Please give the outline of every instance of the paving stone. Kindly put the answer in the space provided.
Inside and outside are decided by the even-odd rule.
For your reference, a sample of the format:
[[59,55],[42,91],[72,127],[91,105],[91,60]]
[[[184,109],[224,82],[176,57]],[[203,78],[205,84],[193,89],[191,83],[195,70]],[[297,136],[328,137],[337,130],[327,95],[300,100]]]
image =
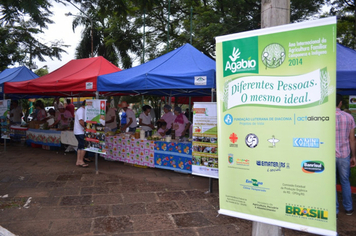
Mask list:
[[30,181],[32,182],[26,181],[27,182],[23,181],[21,182],[15,182],[10,185],[13,188],[34,188],[40,183],[35,181],[35,182]]
[[178,206],[185,212],[200,211],[209,210],[213,210],[215,209],[213,205],[205,199],[198,200],[196,199],[194,200],[189,200],[177,201]]
[[2,223],[1,226],[5,228],[15,235],[24,236],[34,236],[45,235],[49,235],[49,229],[51,222],[49,221],[30,221],[25,224],[21,224],[21,222]]
[[154,236],[198,236],[197,231],[196,233],[195,229],[174,229],[176,230],[172,230],[158,231],[154,232]]
[[97,186],[95,187],[82,187],[81,190],[81,195],[96,194],[104,194],[109,193],[109,188],[105,186]]
[[81,180],[82,176],[83,175],[59,175],[56,180],[57,181],[61,181],[76,180]]
[[47,197],[33,197],[32,199],[32,203],[37,205],[40,206],[57,206],[59,203],[60,197],[54,197],[51,196]]
[[145,209],[146,204],[144,203],[136,203],[132,204],[123,204],[113,205],[112,208],[112,212],[114,216],[119,215],[131,215],[131,216],[135,215],[139,215],[146,214],[146,207]]
[[216,225],[217,223],[218,225],[225,224],[231,224],[235,223],[236,224],[241,222],[241,219],[234,217],[218,214],[218,208],[217,210],[213,210],[203,211],[202,213],[204,214],[205,218],[209,220],[212,224]]
[[53,220],[51,224],[51,227],[49,231],[49,235],[55,235],[53,236],[60,235],[82,235],[89,234],[91,229],[91,227],[92,219],[88,218],[89,219],[73,219],[57,220]]
[[3,222],[17,222],[21,223],[24,221],[26,221],[34,219],[39,210],[39,208],[37,207],[31,207],[30,205],[30,208],[22,208],[24,207],[18,208],[9,208],[1,209],[0,212],[0,218],[1,226]]
[[124,203],[131,203],[148,202],[155,202],[158,200],[156,194],[154,193],[123,193],[123,199]]
[[39,220],[43,220],[62,219],[67,219],[76,218],[75,213],[75,207],[63,207],[55,206],[51,206],[49,207],[43,207],[40,209],[39,210],[35,218],[35,219]]
[[145,179],[148,181],[159,183],[165,184],[170,183],[172,182],[170,178],[168,177],[150,177]]
[[248,234],[246,233],[248,232],[240,232],[238,227],[237,227],[233,225],[218,225],[220,226],[204,227],[198,228],[197,230],[199,234],[199,235],[210,236],[222,235],[227,236],[236,236],[237,234],[242,235],[251,235],[252,232]]
[[51,189],[37,188],[23,188],[19,190],[15,196],[18,197],[46,197],[50,196]]
[[179,227],[198,227],[210,225],[211,223],[206,219],[202,213],[198,212],[192,212],[192,213],[172,214],[172,216],[178,228]]
[[148,184],[136,185],[137,190],[140,192],[157,192],[164,191],[166,190],[166,186],[165,185],[149,182],[146,183]]
[[163,192],[157,193],[157,195],[160,201],[166,201],[183,200],[187,200],[188,198],[188,196],[184,193],[186,192],[180,191],[173,191],[171,192]]
[[63,188],[55,188],[50,192],[50,196],[53,197],[60,196],[77,195],[81,194],[80,193],[80,188],[78,187],[65,187]]
[[172,201],[168,202],[163,202],[147,203],[146,206],[147,212],[148,214],[165,213],[170,213],[181,212],[181,210],[177,204],[176,202]]
[[123,200],[121,194],[106,194],[104,195],[93,195],[93,202],[95,205],[108,204],[114,204],[114,205],[118,204],[123,203]]
[[112,236],[153,236],[155,235],[151,232],[131,232],[133,233],[129,232],[131,233],[124,233],[116,234],[112,234]]
[[134,230],[135,232],[144,231],[156,231],[169,230],[173,228],[174,224],[172,220],[168,215],[169,214],[152,214],[150,215],[141,215],[131,216],[131,218],[133,222]]
[[131,185],[123,184],[125,185],[113,184],[107,184],[108,188],[109,188],[109,192],[110,194],[115,193],[136,193],[138,192],[137,185],[133,184]]
[[201,199],[210,198],[218,196],[218,194],[214,193],[208,193],[207,191],[193,190],[189,190],[185,191],[186,193],[189,197],[189,198],[194,199]]
[[93,229],[93,233],[96,234],[104,233],[107,234],[121,233],[124,232],[132,232],[133,230],[133,225],[130,219],[130,217],[126,216],[119,216],[117,217],[109,217],[95,218],[94,220]]
[[90,205],[92,202],[92,196],[88,195],[83,195],[85,196],[67,196],[63,197],[59,205],[68,206],[73,205],[71,206],[78,205]]
[[94,180],[71,180],[66,182],[66,186],[67,188],[74,187],[78,188],[79,187],[85,187],[94,186]]
[[67,184],[64,182],[52,181],[50,182],[40,182],[37,187],[50,188],[63,187]]

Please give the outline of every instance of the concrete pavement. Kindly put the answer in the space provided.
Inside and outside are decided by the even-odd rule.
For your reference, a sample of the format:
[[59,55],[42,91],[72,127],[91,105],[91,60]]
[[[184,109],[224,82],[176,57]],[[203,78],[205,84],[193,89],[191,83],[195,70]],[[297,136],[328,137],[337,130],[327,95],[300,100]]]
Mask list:
[[[90,168],[75,167],[76,153],[68,153],[64,156],[64,151],[52,151],[28,147],[12,143],[7,148],[6,153],[0,145],[0,225],[16,235],[26,236],[53,235],[120,235],[143,236],[166,236],[182,235],[186,236],[229,235],[251,235],[253,225],[250,221],[219,215],[218,184],[217,180],[213,180],[213,193],[207,193],[209,182],[208,178],[178,173],[173,171],[151,168],[138,168],[118,162],[111,162],[99,157],[99,174],[95,173],[94,163],[90,163]],[[284,235],[312,235],[291,230],[284,230]]]

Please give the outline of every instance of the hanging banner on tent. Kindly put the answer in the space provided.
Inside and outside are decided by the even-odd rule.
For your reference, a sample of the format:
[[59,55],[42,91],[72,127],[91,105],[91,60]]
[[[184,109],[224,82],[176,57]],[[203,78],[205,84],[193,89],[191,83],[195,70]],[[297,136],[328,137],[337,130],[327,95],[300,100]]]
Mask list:
[[10,106],[11,100],[7,99],[8,100],[0,100],[0,123],[1,135],[1,139],[10,139],[9,119],[10,117]]
[[85,139],[87,143],[85,150],[102,154],[106,154],[105,145],[105,134],[104,130],[105,126],[106,106],[106,100],[102,100],[96,99],[98,100],[86,100],[85,113],[85,121],[86,125],[85,130]]
[[195,102],[193,108],[193,128],[192,133],[193,139],[192,146],[193,150],[192,154],[193,158],[192,167],[192,174],[201,176],[214,178],[218,178],[218,157],[217,150],[218,152],[217,139],[217,114],[216,103],[210,102],[211,103],[203,102]]
[[319,20],[281,26],[223,36],[216,38],[217,87],[219,178],[219,190],[220,208],[219,213],[232,216],[324,235],[336,235],[335,178],[335,115],[336,63],[336,18],[332,17]]

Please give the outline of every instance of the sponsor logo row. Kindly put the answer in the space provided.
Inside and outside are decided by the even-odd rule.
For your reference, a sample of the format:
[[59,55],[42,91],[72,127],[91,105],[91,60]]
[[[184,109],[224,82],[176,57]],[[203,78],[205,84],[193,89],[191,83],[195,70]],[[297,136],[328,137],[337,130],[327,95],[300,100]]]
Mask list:
[[[282,162],[266,160],[256,160],[255,165],[255,166],[263,168],[266,168],[267,172],[276,172],[281,171],[284,169],[290,169],[290,163],[286,162]],[[324,162],[316,160],[315,161],[309,160],[303,160],[301,163],[301,170],[305,173],[309,174],[316,173],[321,173],[325,170],[325,166]],[[228,164],[233,166],[234,165],[239,166],[248,167],[252,164],[251,160],[243,158],[236,158],[235,159],[234,154],[230,153],[228,155]]]
[[297,122],[327,122],[331,119],[330,118],[329,116],[298,116],[294,115],[294,117],[281,117],[261,118],[235,118],[230,114],[226,114],[224,117],[224,122],[226,125],[230,125],[233,124],[234,121],[240,122],[242,121],[246,122],[253,121],[293,121],[295,125],[296,123]]
[[[293,147],[310,148],[319,148],[322,143],[324,142],[320,142],[319,138],[293,138],[292,143]],[[256,134],[250,133],[244,137],[244,141],[247,147],[252,148],[256,148],[259,144],[260,140],[259,138]],[[239,138],[236,133],[232,132],[229,136],[230,143],[229,146],[237,148],[238,146],[237,142]],[[273,135],[271,135],[271,137],[266,140],[266,141],[270,143],[270,147],[275,148],[280,141],[281,140],[277,138]]]

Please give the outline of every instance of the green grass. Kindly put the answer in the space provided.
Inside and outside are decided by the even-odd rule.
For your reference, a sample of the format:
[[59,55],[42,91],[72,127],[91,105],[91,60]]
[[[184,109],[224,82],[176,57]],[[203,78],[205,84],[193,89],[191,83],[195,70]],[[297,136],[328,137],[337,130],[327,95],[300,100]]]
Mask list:
[[20,199],[15,199],[4,201],[0,201],[0,209],[13,208],[17,208],[21,207],[25,204],[26,200],[25,198],[18,198]]

